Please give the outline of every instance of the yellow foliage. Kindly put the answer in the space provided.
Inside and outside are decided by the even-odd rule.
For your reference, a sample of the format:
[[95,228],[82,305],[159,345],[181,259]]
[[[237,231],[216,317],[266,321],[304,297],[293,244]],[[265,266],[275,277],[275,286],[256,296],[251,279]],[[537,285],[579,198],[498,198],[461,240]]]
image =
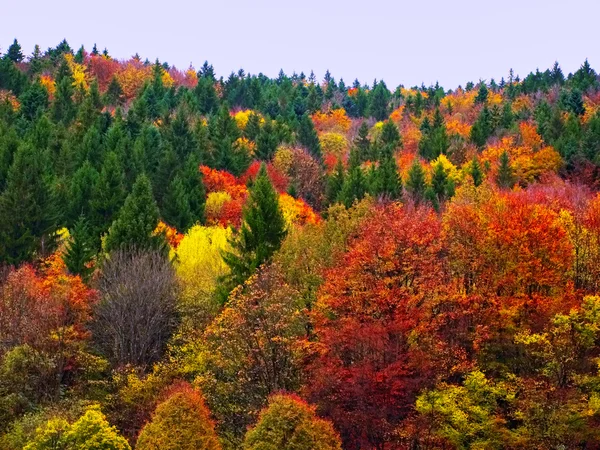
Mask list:
[[218,217],[224,204],[227,202],[232,200],[230,194],[224,191],[217,192],[212,192],[208,194],[205,206],[206,217]]
[[320,135],[319,139],[323,153],[328,154],[332,154],[341,157],[345,154],[347,150],[348,144],[346,137],[338,133],[332,132],[328,132]]
[[279,171],[284,174],[289,175],[292,166],[293,160],[293,150],[286,146],[279,146],[274,156],[273,160],[273,164],[275,168]]
[[252,110],[244,110],[237,112],[234,116],[235,121],[237,126],[240,130],[244,130],[248,122],[249,118],[251,114],[255,114],[259,116],[261,125],[264,123],[264,119],[261,114]]
[[174,81],[171,75],[166,71],[164,69],[161,78],[162,82],[165,87],[169,87],[173,86],[174,82]]
[[54,94],[56,90],[56,84],[53,78],[49,75],[42,75],[39,80],[41,85],[44,86],[48,93],[50,98],[53,98]]
[[196,225],[189,230],[173,253],[176,261],[175,269],[182,288],[181,305],[184,312],[201,308],[205,310],[212,308],[211,299],[219,277],[228,273],[228,267],[224,262],[221,255],[222,251],[231,250],[228,241],[232,234],[231,228],[216,227],[207,227]]
[[88,88],[86,69],[82,64],[79,64],[74,61],[74,56],[69,53],[65,53],[64,57],[72,73],[73,81],[72,85],[77,89],[87,90]]
[[512,107],[514,113],[519,113],[525,110],[531,110],[533,106],[530,97],[529,97],[525,95],[521,95],[513,102]]
[[469,138],[471,130],[471,125],[463,122],[455,117],[446,120],[446,125],[447,131],[449,135],[457,135],[467,139]]
[[244,150],[248,155],[253,156],[255,152],[256,146],[256,144],[248,139],[244,137],[242,137],[237,139],[234,143],[234,147],[239,150]]
[[448,176],[450,178],[457,182],[461,180],[463,175],[452,162],[447,159],[449,158],[442,154],[436,159],[430,162],[431,171],[438,163],[442,163],[444,170]]
[[279,195],[279,203],[288,228],[292,225],[303,225],[307,223],[315,224],[320,220],[319,216],[303,201],[299,199],[296,199],[289,195],[284,193]]

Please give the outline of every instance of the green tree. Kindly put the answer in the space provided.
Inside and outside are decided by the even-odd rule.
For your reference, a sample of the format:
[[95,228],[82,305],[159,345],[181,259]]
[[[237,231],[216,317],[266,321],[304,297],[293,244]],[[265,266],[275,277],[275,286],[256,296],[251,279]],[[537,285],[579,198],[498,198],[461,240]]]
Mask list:
[[389,102],[391,95],[384,82],[380,81],[379,83],[376,83],[369,95],[369,109],[370,115],[379,121],[385,120],[389,114]]
[[91,220],[93,231],[98,236],[106,232],[122,206],[126,196],[125,183],[125,176],[121,162],[115,152],[111,152],[106,155],[103,163],[95,190],[90,200],[93,216]]
[[312,121],[308,114],[304,114],[300,120],[297,136],[298,143],[306,148],[312,156],[321,161],[322,159],[322,155],[320,142]]
[[348,173],[346,177],[341,191],[338,198],[347,208],[351,207],[355,200],[361,200],[366,194],[368,190],[367,181],[360,163],[360,158],[356,149],[352,149],[349,162]]
[[67,268],[72,274],[81,276],[84,280],[88,278],[93,271],[93,267],[88,266],[95,256],[95,250],[86,218],[81,215],[70,232],[70,236],[63,256],[63,260]]
[[136,179],[132,191],[128,196],[116,219],[110,227],[105,243],[105,250],[109,252],[122,248],[153,249],[160,249],[164,243],[163,237],[152,235],[159,221],[159,210],[152,194],[152,189],[150,181],[146,175],[142,174]]
[[487,140],[492,134],[494,130],[493,125],[492,116],[487,106],[484,107],[478,118],[472,127],[470,137],[472,142],[478,146],[478,147],[482,147],[486,144]]
[[271,120],[266,120],[259,133],[256,139],[256,156],[263,161],[269,161],[273,156],[279,144],[279,140],[276,134]]
[[120,435],[115,427],[110,425],[98,406],[88,408],[84,415],[71,425],[66,420],[58,418],[50,419],[45,425],[37,430],[34,439],[25,446],[24,450],[132,450],[126,439]]
[[508,153],[505,150],[500,157],[499,163],[499,167],[496,179],[497,185],[504,189],[512,188],[515,182],[515,178],[513,170],[510,164]]
[[470,174],[473,180],[473,182],[476,187],[481,185],[483,181],[483,173],[478,159],[475,155],[472,161],[470,173]]
[[484,82],[480,82],[477,96],[475,98],[475,103],[478,104],[487,104],[487,101],[489,96],[489,92],[487,87],[485,83]]
[[425,175],[425,172],[418,158],[415,158],[409,170],[408,174],[408,178],[406,182],[406,189],[416,203],[418,203],[424,199],[425,193],[427,187]]
[[228,295],[231,290],[241,284],[278,250],[287,233],[285,221],[279,204],[278,195],[271,183],[267,174],[266,166],[263,164],[250,190],[248,199],[243,212],[243,222],[239,232],[230,243],[233,251],[223,253],[223,259],[229,267],[231,272],[224,281],[224,294]]
[[182,179],[180,175],[176,175],[172,180],[167,189],[164,199],[161,214],[166,223],[183,232],[189,229],[194,224],[190,204],[190,200]]
[[328,176],[327,181],[327,198],[330,205],[338,201],[341,192],[344,185],[345,179],[345,172],[343,164],[341,160],[342,159],[338,159],[334,172]]
[[374,159],[371,155],[371,144],[370,140],[368,136],[369,132],[369,128],[366,122],[363,121],[359,127],[357,136],[354,141],[354,145],[357,149],[359,154],[360,160],[364,162],[370,159]]
[[277,394],[270,398],[268,407],[261,412],[257,425],[247,432],[243,445],[243,450],[341,450],[341,439],[334,429],[331,423],[318,417],[314,409],[298,397],[291,395]]
[[18,43],[17,39],[14,39],[13,43],[9,46],[8,50],[5,56],[7,58],[13,62],[17,63],[21,62],[24,58],[22,51],[21,45]]
[[13,162],[7,174],[6,188],[0,197],[0,260],[12,264],[17,264],[31,258],[34,254],[45,255],[52,251],[55,243],[54,234],[58,226],[58,211],[55,200],[51,192],[46,171],[47,163],[43,155],[29,144],[22,144],[15,153]]

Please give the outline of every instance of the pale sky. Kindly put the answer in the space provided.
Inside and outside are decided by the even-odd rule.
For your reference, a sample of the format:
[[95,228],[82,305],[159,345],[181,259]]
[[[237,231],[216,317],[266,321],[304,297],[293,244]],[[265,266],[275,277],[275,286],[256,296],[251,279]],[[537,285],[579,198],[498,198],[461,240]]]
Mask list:
[[173,1],[151,1],[109,0],[94,2],[63,0],[51,2],[37,0],[1,1],[0,50],[4,52],[16,36],[28,56],[37,42],[43,49],[56,46],[64,37],[75,50],[82,44],[90,51],[95,42],[100,50],[106,47],[113,58],[126,59],[136,53],[153,61],[157,58],[185,70],[191,62],[197,69],[207,59],[220,77],[242,68],[253,75],[261,72],[273,78],[282,68],[289,76],[294,71],[309,74],[312,68],[320,81],[328,68],[337,81],[342,77],[348,85],[356,78],[370,84],[375,78],[385,80],[391,89],[401,83],[408,86],[439,82],[447,89],[482,79],[506,77],[510,68],[522,77],[537,68],[544,70],[558,60],[565,74],[576,71],[586,57],[595,69],[600,70],[600,40],[598,36],[600,0],[494,0],[349,1],[331,0],[288,2],[283,0]]

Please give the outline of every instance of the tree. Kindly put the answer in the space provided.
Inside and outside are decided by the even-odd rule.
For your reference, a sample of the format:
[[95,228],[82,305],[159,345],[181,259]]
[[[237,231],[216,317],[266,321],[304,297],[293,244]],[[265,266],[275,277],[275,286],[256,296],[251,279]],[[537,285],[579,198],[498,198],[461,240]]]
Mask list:
[[351,150],[348,173],[344,180],[344,183],[337,199],[342,202],[347,208],[351,207],[355,200],[360,200],[364,197],[368,190],[367,181],[360,164],[359,156],[356,149]]
[[490,111],[487,106],[485,106],[471,129],[470,137],[472,142],[479,147],[485,146],[487,140],[492,134],[494,130],[492,121],[492,117]]
[[224,287],[228,294],[230,290],[241,284],[262,264],[269,259],[280,246],[287,233],[285,222],[278,200],[278,195],[271,183],[266,170],[266,166],[263,164],[250,190],[248,199],[243,212],[243,222],[240,231],[230,243],[233,251],[224,253],[223,257],[231,272],[228,276]]
[[93,230],[93,234],[99,236],[107,231],[112,223],[121,207],[122,207],[126,197],[125,182],[125,176],[123,167],[116,153],[112,151],[105,155],[96,187],[90,200],[90,204],[93,214],[91,221]]
[[389,200],[396,200],[402,197],[402,182],[398,172],[398,168],[395,156],[393,150],[392,144],[386,144],[380,153],[379,165],[376,170],[374,183],[376,184],[372,188],[373,192]]
[[321,146],[318,135],[314,127],[312,120],[308,114],[304,114],[300,120],[297,136],[298,143],[306,148],[313,157],[320,161],[322,160]]
[[163,202],[164,205],[161,211],[162,216],[165,221],[179,230],[183,232],[187,230],[194,224],[190,204],[190,200],[185,188],[182,178],[177,174],[172,180],[167,189]]
[[274,264],[267,266],[263,265],[246,283],[244,290],[234,289],[226,306],[205,331],[202,340],[202,360],[191,364],[199,367],[198,379],[206,399],[217,419],[223,437],[233,442],[240,441],[248,426],[255,422],[257,414],[267,401],[269,395],[283,390],[292,391],[299,389],[301,377],[301,354],[298,348],[301,339],[306,336],[307,317],[303,312],[302,299],[297,290],[288,284],[283,277],[281,268]]
[[489,93],[487,86],[486,86],[485,82],[481,82],[480,81],[479,88],[476,98],[475,96],[475,103],[478,104],[487,104]]
[[103,265],[98,283],[101,300],[95,308],[94,337],[96,344],[115,366],[130,364],[147,367],[160,358],[168,340],[177,326],[176,297],[176,283],[174,269],[166,257],[157,251],[129,250],[120,249],[113,252]]
[[368,136],[369,130],[367,123],[363,121],[360,126],[358,130],[358,134],[354,142],[354,146],[358,149],[359,155],[361,161],[366,161],[370,159],[374,159],[371,154],[371,144],[370,140]]
[[514,185],[515,181],[514,173],[510,163],[508,154],[505,150],[500,156],[498,172],[496,178],[497,185],[505,189],[510,188]]
[[69,241],[66,245],[66,248],[63,257],[64,262],[69,272],[75,275],[79,275],[85,280],[90,276],[94,269],[90,264],[95,256],[95,248],[91,238],[87,220],[84,216],[80,216],[71,231]]
[[13,42],[9,47],[8,50],[5,56],[7,58],[13,62],[17,63],[21,62],[24,58],[21,47],[16,38]]
[[473,180],[473,182],[476,187],[481,185],[483,181],[483,173],[478,159],[475,155],[474,157],[471,164],[471,169],[470,173]]
[[35,254],[42,256],[49,254],[53,249],[55,242],[54,236],[58,223],[58,215],[54,198],[49,188],[44,155],[28,144],[21,144],[14,156],[13,162],[8,172],[5,190],[0,196],[0,254],[0,260],[12,264],[17,264],[31,258]]
[[379,121],[383,121],[388,117],[389,111],[388,103],[391,96],[387,87],[383,81],[381,81],[375,85],[369,95],[369,111],[372,117]]
[[340,194],[343,188],[345,181],[345,172],[343,164],[339,158],[335,167],[334,172],[328,175],[327,194],[328,203],[331,204],[335,203],[340,198]]
[[278,394],[271,397],[267,408],[262,411],[257,424],[247,432],[243,446],[244,450],[341,450],[341,441],[330,422],[317,417],[314,409],[298,397],[291,395]]
[[417,203],[423,200],[427,186],[425,177],[425,173],[423,168],[418,158],[415,158],[409,170],[408,174],[408,178],[406,181],[406,191],[410,194],[412,199]]
[[279,140],[276,134],[271,120],[267,120],[260,130],[260,131],[256,139],[256,152],[258,158],[264,161],[270,161],[275,153],[276,149],[279,144]]
[[121,248],[160,249],[164,244],[162,236],[153,235],[159,220],[159,211],[152,194],[151,182],[146,175],[142,174],[136,180],[131,193],[127,197],[123,206],[119,211],[117,218],[110,227],[105,243],[105,251],[110,252]]
[[454,189],[454,184],[452,180],[448,175],[445,170],[442,162],[438,161],[433,168],[433,172],[431,178],[431,187],[434,194],[438,202],[442,202],[448,199],[453,195]]
[[91,406],[84,415],[71,425],[66,420],[58,418],[51,419],[42,427],[37,430],[34,439],[25,446],[24,450],[69,450],[73,449],[86,450],[131,450],[130,444],[120,435],[115,427],[110,425],[100,410],[99,406]]
[[441,248],[440,223],[435,214],[426,208],[411,210],[397,204],[391,204],[376,209],[374,216],[378,220],[367,220],[361,227],[349,250],[337,262],[318,292],[312,315],[316,335],[313,360],[308,365],[309,378],[305,384],[309,400],[315,402],[341,433],[346,448],[384,448],[393,439],[392,434],[412,413],[416,394],[429,383],[427,357],[409,344],[412,329],[419,321],[421,304],[435,294],[442,263],[437,255]]
[[173,388],[168,398],[158,405],[150,422],[146,424],[140,433],[135,448],[139,450],[221,450],[219,441],[214,429],[214,424],[201,394],[188,385],[182,384]]

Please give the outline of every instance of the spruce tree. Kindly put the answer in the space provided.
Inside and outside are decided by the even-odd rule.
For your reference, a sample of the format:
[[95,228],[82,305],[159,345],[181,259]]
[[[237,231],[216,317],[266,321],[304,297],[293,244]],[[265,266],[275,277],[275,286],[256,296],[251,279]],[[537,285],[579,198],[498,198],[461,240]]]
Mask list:
[[304,114],[300,120],[297,137],[298,143],[306,148],[313,157],[322,162],[322,155],[320,143],[318,136],[311,119],[307,114]]
[[124,204],[110,228],[105,243],[105,250],[109,252],[124,248],[149,249],[162,249],[164,244],[163,236],[152,235],[159,221],[159,210],[152,194],[152,187],[149,178],[143,173],[135,181],[132,191],[126,199]]
[[107,231],[122,206],[126,196],[125,177],[122,165],[116,153],[111,152],[106,155],[103,163],[95,190],[90,200],[93,217],[91,223],[91,227],[95,236],[99,236]]
[[50,188],[46,171],[47,162],[41,153],[29,144],[22,144],[15,153],[14,158],[7,175],[6,187],[0,196],[0,261],[6,262],[10,264],[17,264],[30,259],[36,254],[45,255],[53,250],[55,243],[54,234],[58,226],[58,209]]
[[182,175],[182,179],[188,198],[192,221],[191,225],[198,223],[203,224],[205,221],[205,214],[206,192],[202,177],[202,175],[199,170],[199,160],[192,154],[187,159],[183,168]]
[[371,159],[371,144],[370,140],[368,136],[369,130],[367,123],[363,121],[360,126],[358,130],[358,135],[354,141],[354,145],[357,149],[359,154],[360,160],[364,162]]
[[360,165],[360,160],[358,155],[356,149],[353,149],[350,155],[348,173],[346,177],[341,191],[339,195],[339,200],[349,209],[356,200],[360,200],[364,197],[368,190],[367,180]]
[[182,179],[178,174],[172,180],[168,187],[164,197],[163,207],[161,210],[161,215],[166,223],[174,227],[181,232],[185,232],[193,225],[193,221],[189,197]]
[[478,104],[486,104],[489,96],[489,92],[487,87],[485,83],[484,82],[480,82],[478,93],[476,97],[475,98],[475,103]]
[[327,191],[327,198],[329,204],[333,204],[339,199],[345,180],[345,172],[343,164],[341,160],[342,159],[338,159],[334,172],[328,176]]
[[386,120],[383,124],[380,137],[381,142],[383,146],[390,146],[394,148],[398,147],[402,142],[400,134],[398,128],[391,120]]
[[498,173],[497,174],[496,181],[499,187],[506,189],[512,188],[515,182],[515,179],[512,167],[511,168],[508,154],[505,150],[500,157]]
[[425,173],[418,158],[415,158],[408,173],[408,178],[406,182],[406,189],[407,191],[415,202],[418,203],[424,199],[425,193],[427,186],[426,182]]
[[90,276],[94,269],[89,264],[95,255],[94,245],[90,235],[91,231],[84,216],[80,216],[71,230],[69,242],[66,244],[66,248],[63,259],[68,270],[75,275],[79,275],[85,280]]
[[480,185],[483,181],[483,174],[480,163],[479,162],[477,157],[475,156],[472,161],[470,174],[473,180],[473,182],[476,187]]
[[446,200],[449,196],[448,195],[448,182],[449,178],[443,166],[442,162],[437,162],[439,163],[435,164],[431,178],[431,187],[435,195],[439,202]]
[[379,164],[374,174],[375,178],[372,184],[372,189],[375,195],[381,196],[386,199],[393,200],[401,198],[402,192],[402,182],[399,175],[397,164],[393,149],[393,144],[388,144],[383,147],[380,157]]
[[379,121],[383,121],[388,117],[389,113],[389,106],[390,94],[385,83],[382,81],[375,85],[369,95],[369,107],[370,115]]
[[241,284],[256,271],[259,266],[270,259],[279,248],[287,232],[284,216],[279,205],[278,195],[271,183],[267,174],[266,166],[263,164],[250,190],[248,200],[243,211],[243,219],[241,228],[230,242],[233,251],[223,252],[223,259],[230,269],[230,274],[222,280],[223,284],[220,289],[221,299],[226,302],[226,297],[232,289]]
[[487,140],[492,134],[494,130],[493,129],[492,117],[490,112],[487,106],[484,107],[478,118],[472,127],[470,137],[472,142],[479,147],[485,146]]
[[262,127],[256,139],[256,154],[258,158],[264,161],[269,161],[273,156],[279,144],[279,140],[276,134],[271,120],[266,120],[265,124]]
[[14,39],[13,43],[9,46],[8,50],[5,56],[7,58],[13,62],[18,63],[22,61],[23,61],[24,57],[21,46],[20,45],[17,40],[18,39]]

